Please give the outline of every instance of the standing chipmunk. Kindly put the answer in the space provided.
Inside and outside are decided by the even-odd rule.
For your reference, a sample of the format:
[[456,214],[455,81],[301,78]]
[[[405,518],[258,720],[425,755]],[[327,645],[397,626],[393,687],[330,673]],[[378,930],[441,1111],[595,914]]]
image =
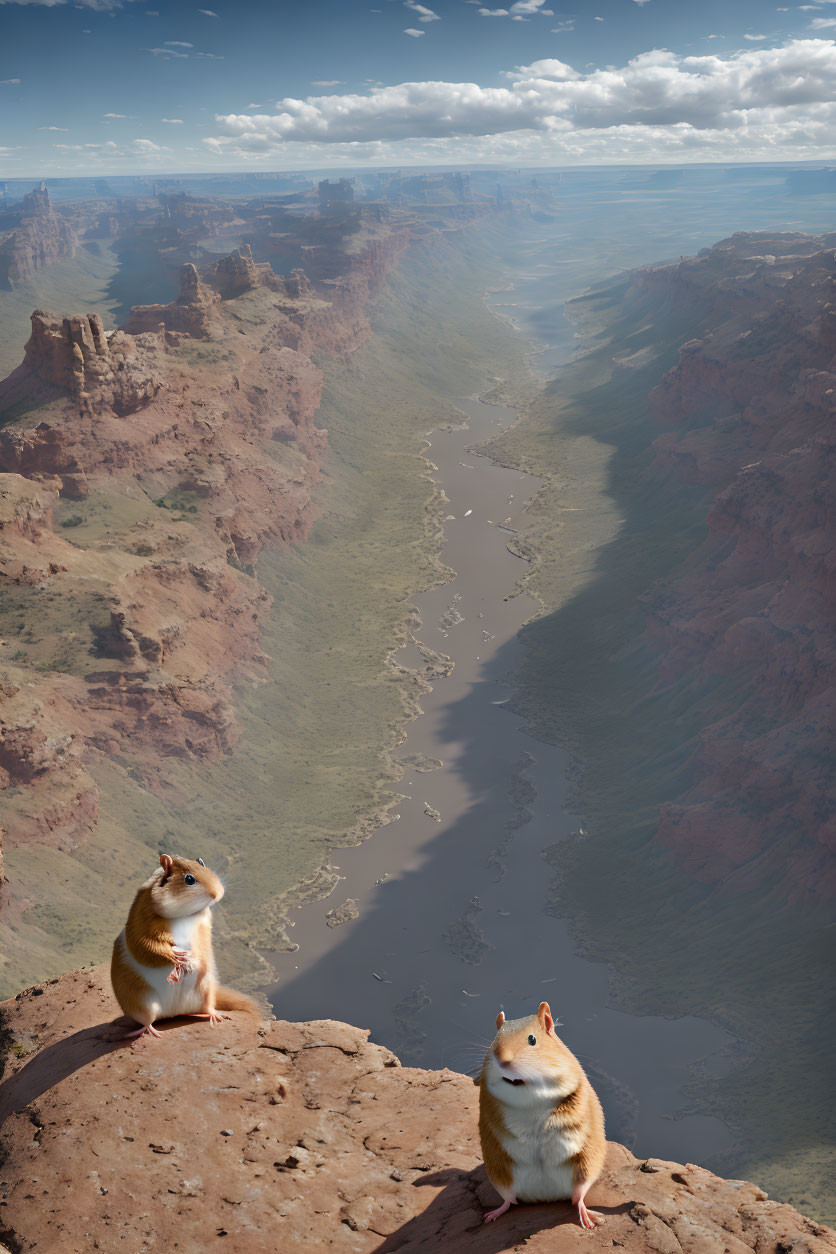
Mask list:
[[218,985],[212,943],[211,907],[225,894],[220,879],[200,859],[193,861],[162,854],[159,867],[139,889],[130,910],[126,926],[114,943],[111,966],[111,979],[114,993],[125,1015],[141,1025],[137,1030],[125,1032],[124,1039],[149,1034],[156,1037],[161,1035],[153,1025],[156,1020],[185,1014],[208,1018],[213,1027],[227,1016],[219,1012],[229,1010],[261,1015],[251,998]]
[[536,1016],[506,1022],[502,1012],[496,1017],[497,1034],[486,1054],[480,1077],[480,1138],[487,1175],[504,1203],[485,1215],[485,1223],[496,1219],[517,1202],[541,1202],[568,1199],[577,1207],[581,1225],[588,1230],[603,1222],[603,1216],[588,1210],[583,1199],[602,1171],[606,1150],[603,1109],[578,1060],[556,1035],[548,1002],[541,1002]]

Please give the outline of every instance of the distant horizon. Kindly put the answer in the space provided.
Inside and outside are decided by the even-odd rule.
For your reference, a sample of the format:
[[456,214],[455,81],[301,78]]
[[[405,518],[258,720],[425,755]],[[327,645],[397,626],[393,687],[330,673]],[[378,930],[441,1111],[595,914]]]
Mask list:
[[365,175],[396,172],[402,169],[418,171],[454,170],[488,172],[514,171],[518,172],[537,171],[567,172],[600,170],[711,169],[746,167],[773,169],[791,168],[836,169],[836,155],[830,159],[785,160],[770,161],[761,159],[716,161],[689,161],[661,159],[655,161],[623,162],[607,160],[561,164],[547,163],[486,163],[474,162],[400,163],[350,167],[306,166],[263,169],[221,167],[205,169],[150,170],[146,169],[90,170],[58,174],[42,172],[0,175],[0,186],[26,182],[71,182],[81,180],[124,179],[138,179],[150,182],[187,178],[192,179],[227,177],[255,177],[265,178],[304,174],[320,178],[361,178]]

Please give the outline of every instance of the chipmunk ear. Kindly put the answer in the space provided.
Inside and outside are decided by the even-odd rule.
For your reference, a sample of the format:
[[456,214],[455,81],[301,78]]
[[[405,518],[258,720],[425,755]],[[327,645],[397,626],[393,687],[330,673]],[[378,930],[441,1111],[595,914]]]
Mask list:
[[160,865],[164,870],[163,883],[167,879],[171,872],[173,864],[172,858],[166,854],[160,854]]
[[200,866],[205,868],[206,864],[202,858],[198,858],[197,861]]
[[496,1025],[497,1029],[501,1028],[505,1021],[505,1017],[504,1012],[500,1011],[497,1016],[496,1021]]
[[554,1022],[548,1002],[543,1001],[538,1008],[538,1019],[546,1034],[553,1034]]

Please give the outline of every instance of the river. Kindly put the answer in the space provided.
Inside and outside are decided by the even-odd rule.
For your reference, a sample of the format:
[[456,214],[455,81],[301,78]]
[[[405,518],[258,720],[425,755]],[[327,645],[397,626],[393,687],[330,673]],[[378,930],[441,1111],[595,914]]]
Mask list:
[[[272,992],[276,1013],[286,1019],[339,1018],[371,1029],[372,1039],[392,1047],[407,1064],[475,1071],[492,1034],[498,1009],[511,1018],[535,1012],[540,1000],[549,1000],[564,1039],[585,1064],[604,1101],[610,1135],[644,1155],[706,1163],[734,1143],[723,1121],[699,1110],[687,1089],[700,1072],[719,1076],[731,1068],[736,1042],[705,1020],[631,1015],[610,1006],[610,970],[579,955],[565,923],[544,911],[551,872],[542,851],[580,830],[578,817],[567,810],[566,759],[560,751],[525,734],[521,720],[505,707],[520,628],[537,608],[528,595],[514,595],[522,560],[508,548],[525,505],[540,482],[471,451],[472,447],[515,420],[515,411],[470,397],[459,402],[468,424],[431,433],[427,453],[449,501],[442,560],[455,572],[451,581],[415,598],[422,626],[395,659],[410,668],[423,666],[421,643],[455,663],[448,674],[435,680],[397,753],[411,763],[396,790],[402,796],[388,823],[360,846],[335,850],[332,860],[342,879],[328,899],[299,908],[290,915],[297,952],[275,956],[280,979]],[[348,901],[357,917],[328,927],[326,913]]]

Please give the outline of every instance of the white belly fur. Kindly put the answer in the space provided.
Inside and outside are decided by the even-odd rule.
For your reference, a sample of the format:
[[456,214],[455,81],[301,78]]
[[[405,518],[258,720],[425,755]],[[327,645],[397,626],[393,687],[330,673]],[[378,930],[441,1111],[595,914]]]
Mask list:
[[[127,964],[144,979],[150,988],[149,1009],[153,1010],[155,1018],[166,1018],[184,1014],[201,1012],[204,1008],[204,992],[196,987],[198,982],[207,972],[202,964],[189,972],[183,974],[177,983],[168,983],[168,977],[172,969],[169,965],[153,968],[144,966],[135,959],[127,948],[124,930],[120,938],[122,956]],[[209,909],[197,915],[170,920],[170,928],[176,949],[190,950],[194,929],[209,913]]]
[[573,1169],[568,1160],[581,1149],[579,1133],[573,1131],[567,1134],[533,1115],[532,1111],[510,1109],[506,1106],[503,1112],[508,1134],[501,1137],[502,1143],[512,1162],[512,1178],[515,1195],[521,1202],[553,1201],[571,1198],[574,1184]]

